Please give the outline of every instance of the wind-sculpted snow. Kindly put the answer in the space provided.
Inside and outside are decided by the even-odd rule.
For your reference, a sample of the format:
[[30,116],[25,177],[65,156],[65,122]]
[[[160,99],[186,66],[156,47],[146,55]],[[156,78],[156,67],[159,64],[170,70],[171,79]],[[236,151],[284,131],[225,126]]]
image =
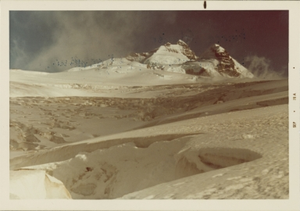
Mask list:
[[[125,144],[113,146],[107,149],[97,150],[90,153],[79,153],[72,159],[55,164],[51,164],[48,173],[63,181],[70,192],[73,198],[92,198],[97,199],[114,198],[119,197],[125,194],[146,188],[163,182],[167,182],[176,179],[175,170],[176,164],[172,156],[175,152],[179,150],[182,145],[181,141],[173,141],[170,143],[162,141],[151,145],[147,148],[141,148],[137,147],[132,142]],[[37,166],[33,168],[44,168]]]
[[[238,117],[239,113],[210,116],[206,119],[201,118],[201,124],[196,119],[192,121],[199,124],[199,129],[205,133],[190,139],[181,150],[174,156],[178,162],[177,171],[177,175],[182,178],[170,182],[161,184],[123,196],[124,199],[179,199],[183,198],[192,199],[217,199],[232,198],[236,199],[255,198],[287,198],[289,193],[288,184],[288,146],[284,139],[287,140],[288,133],[283,134],[281,131],[285,130],[282,126],[282,122],[277,120],[284,118],[287,123],[285,115],[279,111],[279,107],[277,107],[279,113],[268,113],[273,109],[259,109],[253,118],[247,117],[247,112]],[[209,128],[211,132],[207,133],[204,124],[210,124]],[[221,118],[225,124],[213,121]],[[193,127],[193,123],[187,120],[191,127]],[[262,126],[268,124],[268,128]],[[227,116],[228,120],[222,119]],[[263,115],[258,118],[259,113]]]
[[[182,153],[178,154],[188,140],[189,136],[169,141],[159,141],[155,142],[146,148],[139,148],[132,142],[124,144],[113,146],[107,149],[96,150],[90,153],[83,152],[68,160],[57,163],[50,163],[45,165],[30,167],[36,169],[45,169],[47,173],[62,181],[70,192],[73,198],[86,198],[99,199],[116,198],[128,193],[137,191],[162,183],[171,181],[183,177],[205,172],[218,168],[222,168],[254,160],[260,157],[257,154],[246,149],[229,149],[225,148],[221,149],[201,149],[198,156],[200,160],[193,163],[181,159],[177,160],[173,157],[177,155],[182,155]],[[206,156],[209,161],[203,161],[202,156]],[[231,154],[224,155],[228,150]],[[215,150],[215,153],[211,152]]]
[[[184,150],[180,152],[177,156],[178,164],[182,166],[182,168],[186,168],[186,166],[190,166],[189,170],[193,169],[196,172],[201,173],[213,170],[227,167],[240,164],[246,162],[252,161],[262,157],[261,155],[257,153],[247,149],[231,148],[224,148],[216,147],[214,148],[202,148],[198,151],[196,156],[188,150]],[[181,174],[188,175],[187,171],[181,171]]]
[[[210,187],[210,181],[206,178],[211,177],[214,181],[214,186],[224,187],[223,181],[225,177],[227,188],[232,187],[232,189],[242,191],[244,187],[252,184],[261,186],[260,177],[265,176],[271,180],[267,184],[279,182],[282,187],[268,193],[271,198],[286,197],[288,185],[282,178],[288,178],[287,141],[287,131],[287,111],[282,113],[282,106],[257,110],[254,116],[250,117],[251,111],[243,112],[243,116],[238,112],[209,116],[205,118],[197,118],[174,123],[127,132],[113,137],[127,137],[104,142],[99,138],[82,143],[78,143],[55,148],[50,151],[42,151],[37,155],[12,160],[12,164],[18,160],[23,162],[23,168],[28,169],[46,170],[47,173],[62,181],[71,194],[73,198],[114,198],[121,197],[126,193],[125,197],[134,198],[147,197],[143,195],[149,192],[157,198],[184,198],[185,193],[188,198],[193,194],[197,198],[203,190],[208,191],[205,187]],[[251,198],[268,196],[254,190],[254,195],[247,191],[242,195],[234,195],[234,197]],[[148,132],[153,134],[147,145],[147,137],[132,138],[132,134],[147,134]],[[165,136],[155,135],[177,130],[181,135]],[[173,189],[166,188],[160,189],[159,184],[163,187],[167,184],[176,184],[175,180],[180,185],[174,185]],[[194,186],[203,180],[208,181],[207,185],[201,184],[198,192]],[[198,131],[202,134],[186,135],[182,134],[183,131],[187,132]],[[46,164],[34,166],[38,161]],[[59,158],[59,162],[50,163],[56,159]],[[250,129],[249,125],[258,125]],[[274,190],[275,186],[270,186],[270,190]],[[239,186],[234,185],[240,180]],[[191,178],[194,183],[188,183]],[[194,180],[201,175],[201,179]],[[229,122],[223,117],[229,118]],[[261,127],[268,124],[268,127]],[[211,174],[214,170],[217,173]],[[204,194],[204,198],[208,196]]]

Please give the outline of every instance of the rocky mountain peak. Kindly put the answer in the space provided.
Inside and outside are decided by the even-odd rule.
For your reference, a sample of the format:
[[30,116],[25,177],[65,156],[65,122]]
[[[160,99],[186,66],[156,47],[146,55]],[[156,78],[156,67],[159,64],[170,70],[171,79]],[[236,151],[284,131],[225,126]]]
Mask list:
[[179,39],[177,42],[178,45],[184,46],[188,46],[183,40]]
[[182,47],[182,53],[191,60],[195,60],[199,58],[196,55],[186,43],[180,39],[177,41],[177,45],[178,45]]
[[[187,43],[182,40],[178,40],[176,44],[172,44],[168,42],[153,50],[148,52],[140,53],[134,53],[125,57],[130,61],[134,61],[139,62],[143,64],[147,64],[149,68],[158,68],[163,70],[172,71],[183,72],[188,74],[192,74],[211,77],[221,76],[224,77],[253,77],[253,75],[244,67],[231,57],[229,53],[222,46],[218,44],[213,44],[199,57],[193,52]],[[180,65],[177,69],[174,67]]]

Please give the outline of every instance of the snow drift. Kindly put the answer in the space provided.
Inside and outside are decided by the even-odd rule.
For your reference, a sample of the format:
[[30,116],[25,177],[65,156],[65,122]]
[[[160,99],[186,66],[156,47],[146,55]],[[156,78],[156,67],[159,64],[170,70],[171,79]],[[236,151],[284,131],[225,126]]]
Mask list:
[[155,185],[189,176],[235,165],[254,160],[262,156],[248,149],[212,148],[206,148],[194,151],[189,148],[184,150],[185,145],[192,137],[186,136],[187,137],[175,139],[170,141],[161,141],[155,142],[148,147],[144,148],[137,147],[133,142],[123,144],[110,147],[106,149],[101,149],[90,152],[80,152],[74,157],[68,160],[54,163],[50,163],[31,167],[25,167],[25,169],[35,169],[44,170],[49,174],[62,181],[71,194],[73,199],[111,199],[120,197],[126,194],[138,191]]
[[65,187],[63,183],[57,179],[45,173],[45,171],[39,170],[18,170],[16,171],[10,171],[10,198],[13,199],[70,199],[71,197],[70,193]]

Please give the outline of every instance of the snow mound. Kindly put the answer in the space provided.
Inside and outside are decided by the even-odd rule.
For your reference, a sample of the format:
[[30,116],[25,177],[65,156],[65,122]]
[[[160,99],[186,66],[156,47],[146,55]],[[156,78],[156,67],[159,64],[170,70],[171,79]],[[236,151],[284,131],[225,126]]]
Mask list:
[[10,171],[10,198],[13,199],[71,199],[71,195],[65,187],[63,183],[57,179],[47,174],[42,170],[18,170],[16,171]]

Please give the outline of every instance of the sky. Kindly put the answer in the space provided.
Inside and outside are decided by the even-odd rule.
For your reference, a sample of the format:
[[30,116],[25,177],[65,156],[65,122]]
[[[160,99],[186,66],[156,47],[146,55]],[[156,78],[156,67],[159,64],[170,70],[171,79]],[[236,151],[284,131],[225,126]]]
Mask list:
[[134,52],[145,52],[150,51],[168,42],[175,43],[180,39],[186,42],[197,55],[201,55],[210,45],[217,43],[224,47],[229,54],[244,66],[257,72],[271,70],[287,76],[288,56],[288,11],[10,11],[10,68],[40,71],[54,72],[66,70],[76,66],[90,65],[114,57],[123,57]]

